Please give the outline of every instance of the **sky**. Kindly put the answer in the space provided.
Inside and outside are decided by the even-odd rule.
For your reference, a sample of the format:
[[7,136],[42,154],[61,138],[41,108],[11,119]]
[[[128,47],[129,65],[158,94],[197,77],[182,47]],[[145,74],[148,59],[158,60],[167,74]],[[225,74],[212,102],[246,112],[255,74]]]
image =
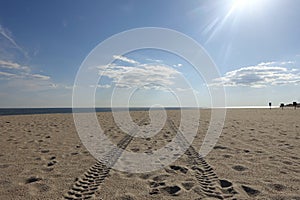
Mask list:
[[[113,62],[103,66],[94,65],[100,81],[88,87],[95,89],[95,102],[97,107],[122,106],[151,106],[155,105],[172,106],[195,106],[194,97],[198,106],[205,107],[213,106],[209,89],[224,87],[226,92],[226,106],[267,106],[269,101],[274,105],[296,101],[300,102],[300,11],[300,0],[180,0],[148,1],[118,0],[86,1],[62,0],[44,1],[32,0],[26,1],[0,0],[0,108],[35,107],[71,107],[73,88],[77,73],[81,65],[93,49],[99,44],[114,35],[134,28],[153,27],[167,28],[183,33],[201,45],[217,67],[220,75],[208,85],[189,62],[178,55],[157,49],[142,49],[121,55],[113,55]],[[127,99],[123,99],[133,88],[139,88]]]

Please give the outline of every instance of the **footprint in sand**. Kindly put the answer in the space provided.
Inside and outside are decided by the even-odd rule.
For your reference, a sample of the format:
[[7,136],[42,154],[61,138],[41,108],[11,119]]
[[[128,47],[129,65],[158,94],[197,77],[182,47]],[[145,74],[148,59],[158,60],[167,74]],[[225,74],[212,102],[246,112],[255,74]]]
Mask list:
[[220,184],[222,188],[225,188],[233,186],[232,185],[232,183],[230,181],[226,180],[224,180],[220,179]]
[[49,167],[53,166],[58,162],[55,160],[51,160],[53,161],[48,162],[47,166]]
[[153,175],[149,173],[144,173],[146,174],[142,174],[139,176],[140,178],[146,180],[144,179],[148,179]]
[[232,156],[233,155],[225,154],[222,156],[225,158],[231,158]]
[[41,153],[49,153],[50,151],[46,149],[42,150],[41,149]]
[[195,184],[194,182],[183,182],[182,185],[184,188],[184,189],[189,190],[193,188]]
[[[176,196],[180,195],[180,193],[182,190],[181,186],[169,184],[171,185],[168,185],[167,183],[167,179],[171,176],[168,174],[162,174],[152,178],[152,179],[149,183],[151,189],[149,193],[150,195],[154,195],[162,193],[166,195]],[[182,185],[186,190],[190,190],[194,185],[194,183],[190,181],[185,181],[187,182],[183,182]],[[185,168],[178,166],[173,165],[171,168],[175,168],[173,170],[177,171],[184,170],[185,172]]]
[[242,185],[243,190],[251,197],[254,197],[260,194],[260,191],[245,185]]
[[1,169],[7,168],[11,165],[7,164],[1,164],[0,166],[0,170]]
[[36,189],[39,193],[42,192],[46,192],[50,190],[50,187],[46,184],[41,183],[37,183],[33,185],[34,189],[35,187]]
[[149,193],[151,195],[159,194],[160,193],[159,189],[155,188],[156,189],[152,189]]
[[244,171],[248,169],[248,168],[245,167],[241,165],[236,165],[232,167],[234,170],[239,171]]
[[150,182],[150,187],[152,188],[156,188],[161,186],[165,186],[167,184],[164,182],[157,182],[154,181]]
[[168,174],[163,174],[161,175],[155,176],[153,179],[153,181],[164,181],[169,177],[171,176]]
[[180,171],[182,173],[186,174],[188,170],[187,168],[179,166],[174,165],[170,165],[170,168],[175,171]]
[[227,194],[235,194],[239,193],[233,188],[233,186],[232,182],[229,181],[224,179],[220,179],[220,181],[219,179],[220,185],[222,189],[222,191],[226,193]]
[[251,151],[246,149],[245,149],[243,150],[245,153],[249,153]]
[[[295,156],[291,156],[290,158],[295,160],[299,160],[299,158]],[[1,156],[1,155],[0,154],[0,156]]]
[[228,149],[228,148],[224,146],[216,145],[216,147],[215,145],[213,149],[217,149],[216,150],[218,149],[223,150]]
[[278,191],[282,191],[286,189],[286,186],[285,186],[281,184],[269,184],[269,187],[273,189],[274,190]]
[[136,147],[130,149],[132,150],[130,151],[135,152],[139,152],[140,149]]
[[289,165],[293,165],[293,162],[287,161],[282,161],[283,164]]
[[26,185],[27,184],[28,184],[36,182],[41,180],[43,179],[37,176],[32,176],[28,178],[25,180]]
[[161,189],[163,192],[173,196],[176,196],[180,194],[178,193],[182,190],[181,189],[179,186],[175,185],[173,186],[166,186],[161,188]]
[[47,192],[51,189],[50,188],[48,185],[41,182],[43,179],[37,176],[32,176],[30,177],[25,180],[25,184],[28,185],[28,192],[32,195],[36,195],[38,193]]

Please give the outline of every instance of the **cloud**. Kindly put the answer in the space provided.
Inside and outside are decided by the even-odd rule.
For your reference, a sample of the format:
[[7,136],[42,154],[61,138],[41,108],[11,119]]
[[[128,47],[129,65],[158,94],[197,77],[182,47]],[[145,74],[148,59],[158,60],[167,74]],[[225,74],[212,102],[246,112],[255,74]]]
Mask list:
[[174,67],[182,67],[183,65],[179,63],[174,65],[172,66]]
[[17,63],[11,62],[0,60],[0,67],[11,69],[17,69],[21,66]]
[[28,58],[28,53],[26,51],[25,52],[23,48],[21,48],[13,38],[11,32],[7,29],[5,29],[0,23],[0,36],[4,37],[11,45],[10,46],[18,50],[27,58]]
[[177,89],[176,87],[176,91],[183,92],[187,92],[194,91],[192,92],[197,91],[195,89],[191,88],[182,88],[178,87]]
[[105,85],[97,85],[98,88],[110,88],[112,86],[108,84],[103,84]]
[[9,61],[0,60],[0,75],[12,77],[22,79],[31,79],[48,80],[50,79],[50,77],[45,75],[37,74],[31,74],[30,71],[31,71],[30,67],[22,65],[18,63]]
[[3,76],[8,77],[12,77],[16,75],[14,74],[5,72],[1,72],[0,70],[0,77]]
[[242,68],[228,72],[224,76],[214,80],[213,86],[218,86],[222,85],[231,87],[242,86],[246,86],[254,88],[259,88],[277,85],[296,85],[300,84],[300,71],[296,69],[291,69],[280,65],[294,64],[294,62],[289,61],[285,62],[271,62],[261,63],[255,66],[242,67]]
[[34,78],[42,80],[48,80],[51,78],[49,76],[38,74],[32,74],[31,76]]
[[1,82],[1,85],[0,90],[4,90],[25,91],[39,91],[51,89],[55,88],[57,88],[52,86],[56,85],[52,82],[50,77],[48,76],[43,75],[39,74],[30,74],[28,73],[16,74],[5,72],[1,72],[0,70],[0,80],[5,80],[5,82]]
[[5,38],[12,44],[13,44],[14,47],[18,49],[22,50],[22,49],[14,40],[9,32],[10,31],[8,31],[2,27],[1,23],[0,26],[0,34]]
[[126,62],[132,64],[136,64],[140,63],[136,61],[123,56],[118,55],[114,55],[113,58],[117,60],[122,60],[120,61]]
[[[169,87],[176,84],[175,79],[181,73],[173,68],[166,65],[160,64],[139,64],[136,66],[127,66],[112,64],[108,66],[101,66],[97,67],[99,70],[99,75],[108,78],[116,87],[121,88],[133,88],[137,87],[145,89],[163,90],[167,87]],[[139,63],[139,62],[126,58],[127,57],[122,57],[123,60],[129,60],[133,64]],[[107,88],[109,86],[104,86]]]
[[146,60],[150,62],[159,63],[163,63],[163,61],[158,59],[154,59],[148,58]]
[[19,70],[29,71],[31,69],[27,66],[23,66],[17,63],[8,61],[0,60],[0,68],[8,69],[12,69]]
[[68,86],[63,85],[54,83],[50,76],[38,73],[33,73],[30,66],[22,64],[29,59],[28,53],[18,44],[12,35],[11,31],[3,27],[0,23],[0,90],[1,92],[5,91],[10,94],[13,92],[31,91],[34,92],[39,91],[43,91],[56,88],[67,89]]
[[111,85],[107,84],[99,84],[97,85],[90,85],[90,87],[93,87],[102,88],[106,89],[111,87]]
[[50,88],[57,89],[64,89],[71,90],[76,86],[71,85],[59,84],[54,83],[50,83]]
[[111,65],[106,71],[99,73],[113,80],[111,81],[118,87],[124,88],[141,87],[148,85],[148,87],[154,83],[167,86],[170,86],[174,84],[173,80],[179,72],[175,70],[165,66],[159,65],[150,65],[146,64],[138,67],[132,67],[115,65]]
[[16,90],[25,91],[35,91],[40,90],[38,91],[58,88],[62,88],[61,86],[57,88],[57,84],[53,83],[50,76],[45,75],[37,73],[31,73],[31,70],[29,66],[25,66],[16,62],[1,60],[0,61],[0,80],[2,80],[1,85],[1,90],[13,90],[18,91]]
[[276,61],[273,61],[269,62],[263,62],[258,64],[258,66],[279,66],[288,65],[295,64],[295,62],[293,61],[282,61],[280,62]]

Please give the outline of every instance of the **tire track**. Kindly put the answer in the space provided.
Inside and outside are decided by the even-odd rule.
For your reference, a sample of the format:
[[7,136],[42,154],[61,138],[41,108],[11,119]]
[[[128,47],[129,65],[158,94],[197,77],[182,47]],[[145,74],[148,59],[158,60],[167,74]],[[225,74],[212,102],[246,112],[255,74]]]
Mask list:
[[225,187],[221,182],[225,180],[220,180],[214,171],[214,170],[205,160],[186,139],[182,132],[180,131],[172,120],[168,119],[168,123],[170,127],[177,135],[179,143],[178,144],[181,148],[185,148],[189,146],[185,153],[188,156],[190,164],[192,165],[192,170],[194,171],[196,179],[197,179],[203,195],[203,197],[210,197],[218,199],[233,199],[236,192],[233,188],[231,182],[230,184],[229,180]]
[[[133,129],[131,135],[128,134],[118,142],[117,147],[115,147],[106,154],[103,159],[104,162],[99,161],[91,167],[79,178],[75,182],[69,191],[64,195],[64,199],[72,200],[87,199],[92,199],[95,195],[96,191],[100,189],[100,185],[104,182],[106,177],[108,176],[111,169],[120,157],[122,153],[133,139],[133,135],[137,133],[137,130]],[[148,119],[143,119],[137,124],[142,124]],[[108,163],[110,164],[103,164]]]

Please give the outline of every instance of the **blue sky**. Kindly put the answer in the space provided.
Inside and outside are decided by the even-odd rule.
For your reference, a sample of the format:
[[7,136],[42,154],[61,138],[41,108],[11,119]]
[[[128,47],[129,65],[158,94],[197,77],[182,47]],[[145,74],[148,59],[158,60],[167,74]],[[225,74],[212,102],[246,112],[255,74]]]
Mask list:
[[[203,0],[179,1],[175,0],[155,1],[38,1],[26,1],[0,0],[0,107],[70,107],[72,103],[72,89],[76,74],[81,64],[90,51],[103,41],[113,35],[132,28],[151,27],[160,27],[172,29],[183,33],[195,40],[204,47],[219,69],[221,75],[219,79],[214,80],[214,87],[225,85],[227,106],[265,106],[270,100],[275,105],[284,102],[300,101],[299,89],[300,79],[299,63],[300,59],[300,12],[300,0]],[[143,50],[123,55],[116,55],[116,60],[97,87],[96,106],[109,106],[112,92],[122,67],[121,73],[127,72],[130,67],[136,68],[136,76],[125,77],[124,83],[127,88],[132,87],[133,79],[139,84],[139,78],[147,84],[147,74],[157,78],[154,81],[172,85],[177,84],[178,92],[186,92],[178,85],[177,74],[183,75],[191,84],[191,88],[196,94],[200,106],[210,106],[210,98],[209,93],[201,77],[194,75],[193,67],[183,59],[170,53],[152,50]],[[168,106],[176,106],[176,100],[162,88],[144,87],[132,97],[131,106],[147,106],[158,103]],[[192,105],[187,95],[185,105]]]

